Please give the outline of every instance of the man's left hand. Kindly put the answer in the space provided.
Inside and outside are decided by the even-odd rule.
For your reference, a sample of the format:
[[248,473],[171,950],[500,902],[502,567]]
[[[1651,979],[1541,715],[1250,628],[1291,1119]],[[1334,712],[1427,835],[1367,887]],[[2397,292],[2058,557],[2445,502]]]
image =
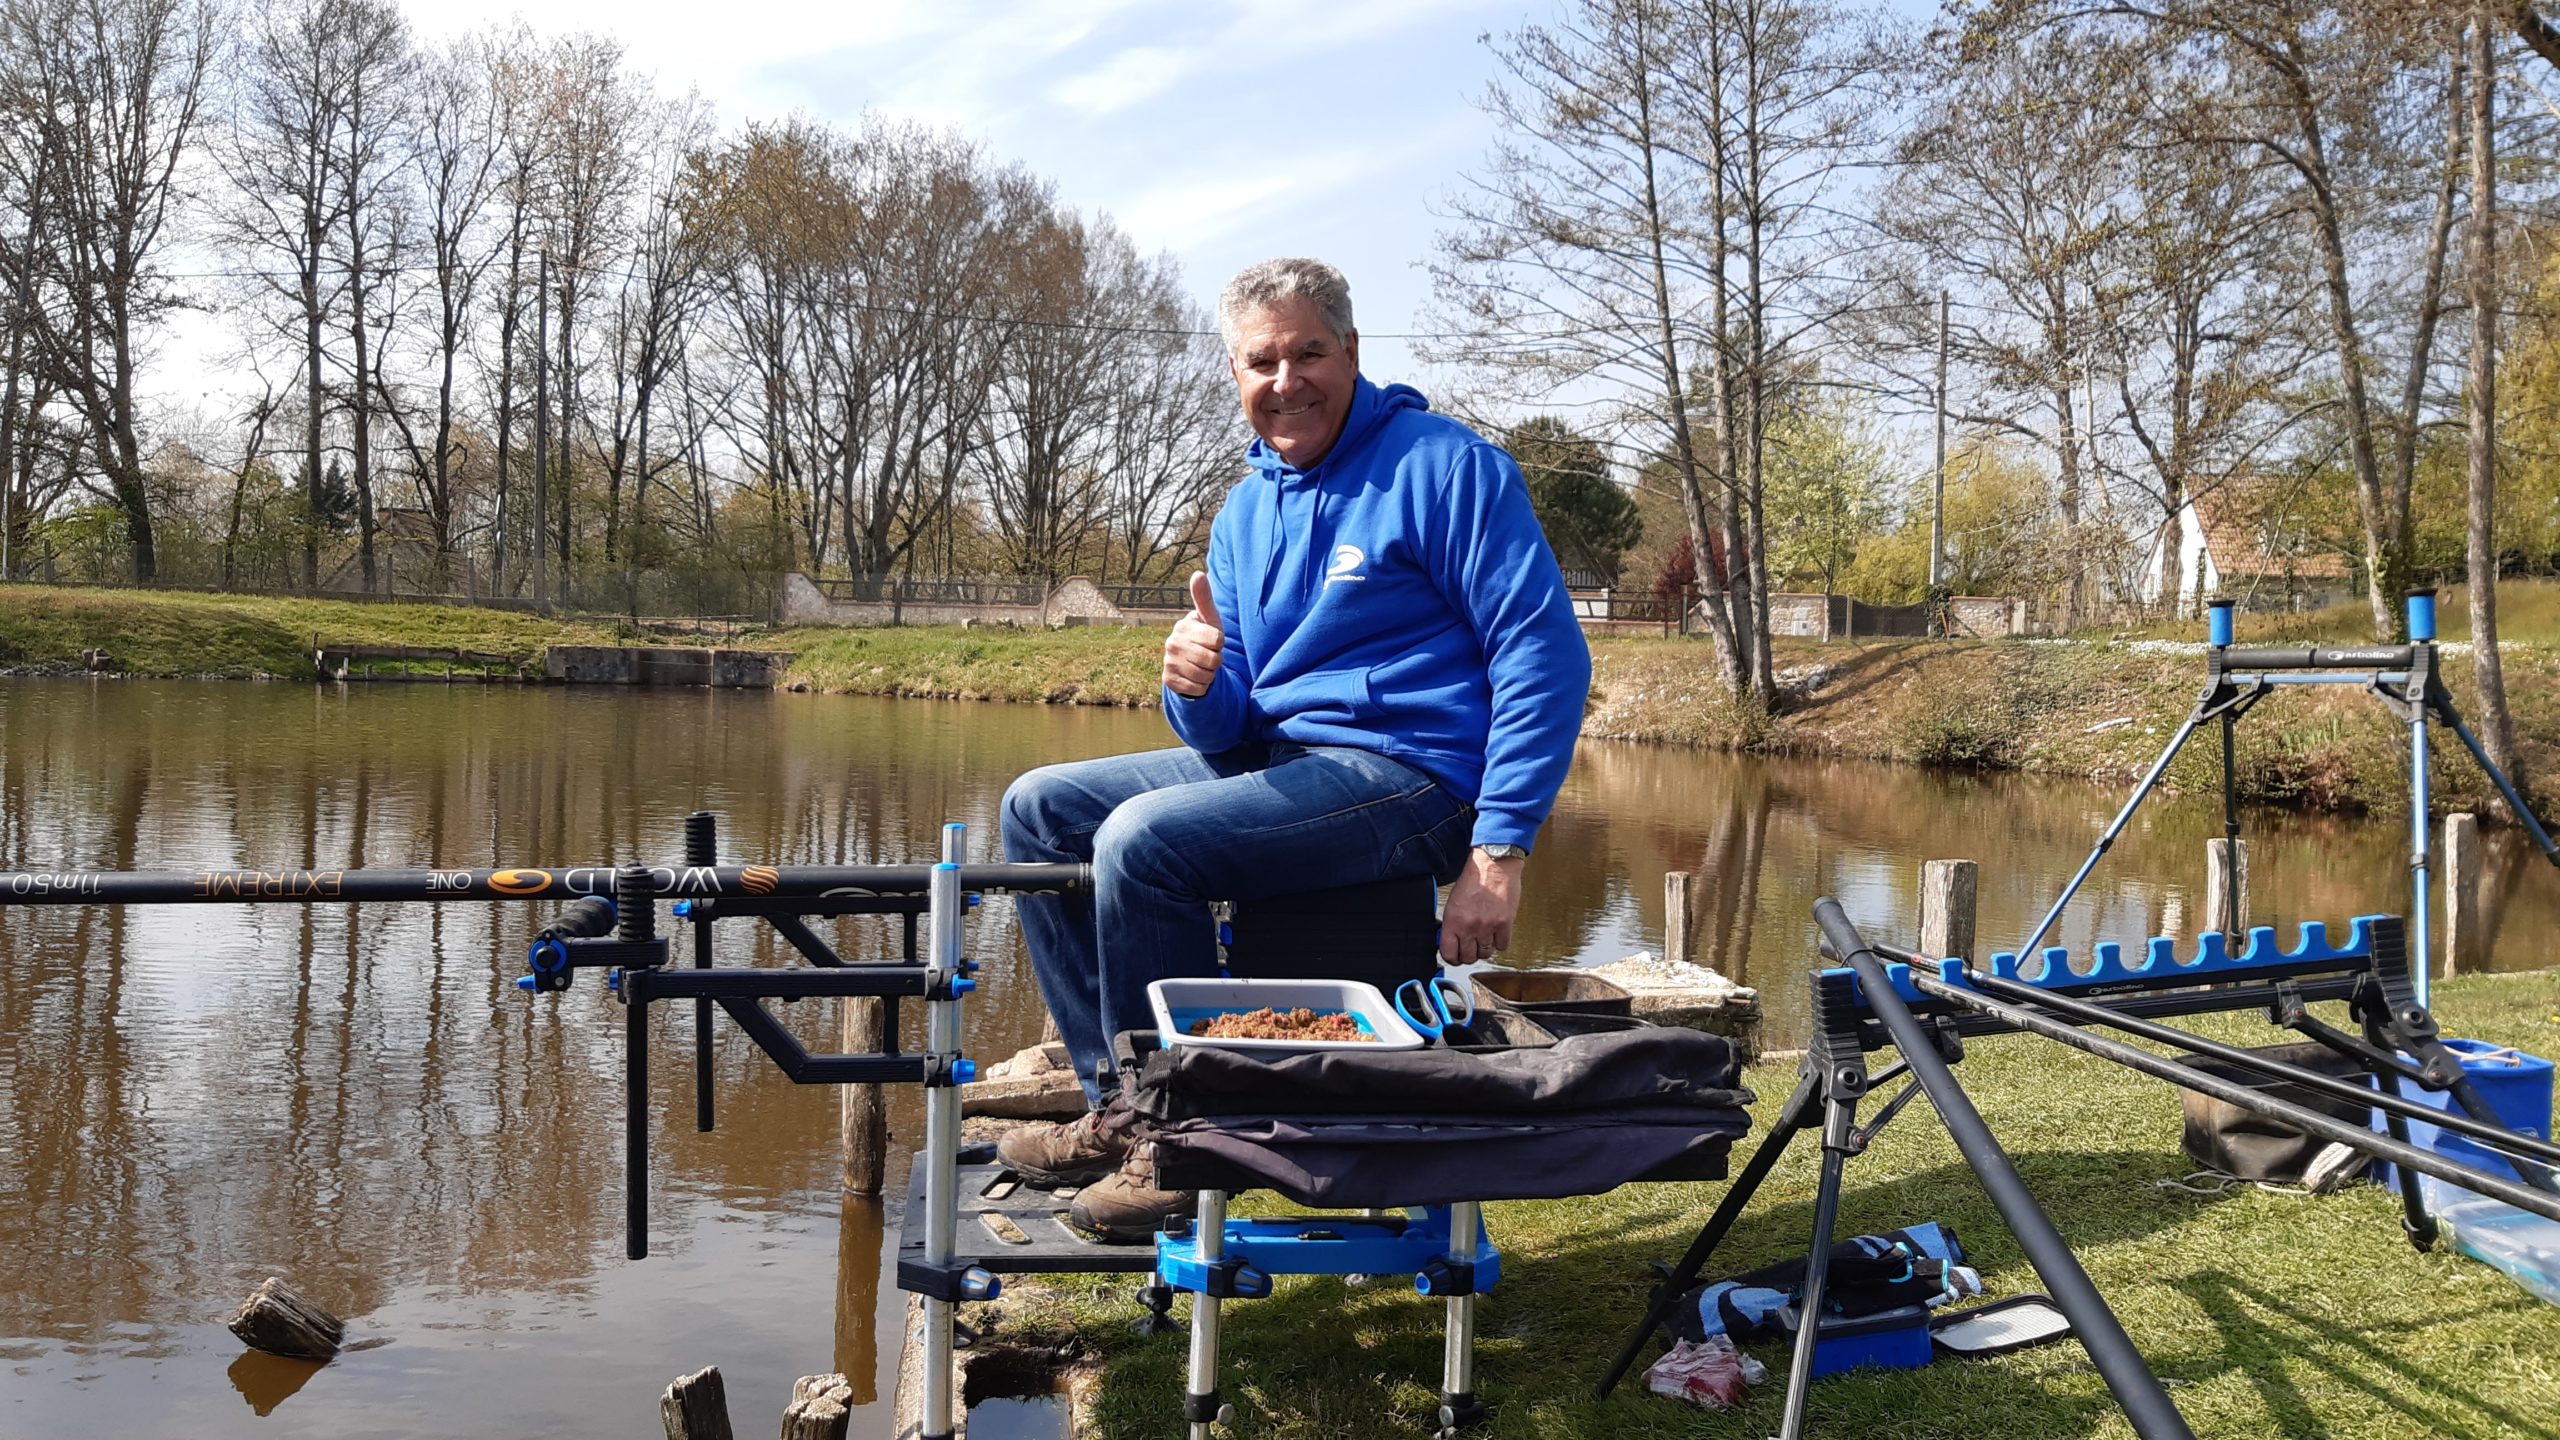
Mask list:
[[1460,967],[1484,960],[1509,947],[1519,903],[1524,857],[1495,859],[1480,851],[1470,851],[1466,864],[1452,888],[1442,917],[1440,953],[1443,962]]

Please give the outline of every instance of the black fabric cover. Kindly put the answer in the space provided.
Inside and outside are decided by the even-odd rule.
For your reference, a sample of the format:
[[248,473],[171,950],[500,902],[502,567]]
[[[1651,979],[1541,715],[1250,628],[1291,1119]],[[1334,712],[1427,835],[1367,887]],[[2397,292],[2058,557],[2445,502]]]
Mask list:
[[[2312,1160],[2328,1143],[2276,1119],[2188,1090],[2181,1090],[2184,1113],[2182,1148],[2196,1164],[2246,1180],[2288,1184],[2300,1184]],[[2179,1058],[2202,1071],[2361,1127],[2371,1123],[2372,1109],[2274,1079],[2253,1070],[2206,1057],[2187,1055]],[[2357,1062],[2314,1042],[2255,1047],[2249,1052],[2337,1078],[2369,1084],[2369,1073]]]
[[1514,1121],[1534,1116],[1566,1116],[1630,1105],[1739,1110],[1753,1098],[1735,1086],[1740,1067],[1726,1039],[1672,1026],[1572,1037],[1547,1047],[1477,1054],[1438,1047],[1407,1051],[1323,1051],[1275,1059],[1213,1046],[1167,1046],[1147,1057],[1126,1090],[1136,1112],[1161,1122],[1228,1115],[1426,1115],[1485,1116]]
[[1323,1052],[1270,1061],[1212,1047],[1172,1047],[1150,1056],[1124,1091],[1142,1137],[1154,1140],[1161,1172],[1174,1184],[1187,1164],[1253,1179],[1227,1188],[1269,1188],[1300,1204],[1328,1207],[1376,1207],[1583,1195],[1605,1192],[1704,1147],[1722,1147],[1747,1132],[1749,1092],[1732,1087],[1738,1066],[1722,1038],[1667,1028],[1583,1037],[1539,1049],[1473,1054],[1440,1048],[1405,1052]]

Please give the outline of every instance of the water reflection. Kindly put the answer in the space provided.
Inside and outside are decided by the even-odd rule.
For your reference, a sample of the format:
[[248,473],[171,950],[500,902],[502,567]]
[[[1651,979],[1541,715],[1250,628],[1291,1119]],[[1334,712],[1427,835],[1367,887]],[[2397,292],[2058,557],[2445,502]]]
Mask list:
[[[689,1009],[661,1006],[652,1077],[654,1258],[621,1259],[620,1010],[594,985],[539,1001],[512,988],[536,912],[521,905],[0,910],[0,1396],[10,1433],[88,1433],[163,1425],[174,1400],[206,1435],[647,1432],[666,1381],[720,1363],[741,1418],[778,1412],[793,1376],[840,1369],[869,1403],[859,1433],[882,1433],[899,1294],[881,1279],[882,1206],[838,1198],[835,1094],[791,1084],[725,1027],[717,1058],[720,1129],[693,1130]],[[738,694],[14,681],[0,687],[0,869],[502,865],[673,855],[686,812],[719,813],[723,855],[795,864],[910,860],[933,854],[944,819],[966,820],[985,854],[1004,782],[1030,765],[1163,743],[1153,714]],[[1832,892],[1880,935],[1910,938],[1922,859],[1978,859],[1986,944],[2021,939],[2121,800],[2097,787],[1587,744],[1532,864],[1514,961],[1597,963],[1661,947],[1663,874],[1692,873],[1696,958],[1764,987],[1776,1043],[1798,1030],[1813,897]],[[2288,922],[2397,907],[2404,840],[2398,826],[2251,816],[2257,919]],[[2173,800],[2146,810],[2061,927],[2072,945],[2192,929],[2214,807]],[[344,1357],[293,1388],[257,1368],[225,1378],[239,1349],[217,1322],[266,1274],[283,1276],[389,1346]],[[1006,905],[980,910],[969,943],[990,973],[969,1020],[971,1053],[997,1056],[1036,1037],[1040,1022]],[[2511,835],[2490,836],[2497,962],[2536,965],[2560,903]],[[831,935],[848,954],[894,954],[896,921],[848,918]],[[835,1048],[832,1006],[776,1007],[813,1049]],[[736,930],[723,962],[783,959],[772,937]],[[892,1133],[910,1145],[919,1125],[912,1092],[892,1091]]]

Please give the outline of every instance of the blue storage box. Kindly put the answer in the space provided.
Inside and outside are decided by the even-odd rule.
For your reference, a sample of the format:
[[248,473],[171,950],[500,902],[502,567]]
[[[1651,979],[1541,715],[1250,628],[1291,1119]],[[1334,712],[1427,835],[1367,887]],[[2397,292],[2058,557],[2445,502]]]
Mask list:
[[1811,1373],[1814,1379],[1867,1365],[1887,1369],[1915,1369],[1929,1364],[1934,1354],[1929,1325],[1930,1311],[1922,1305],[1909,1305],[1856,1318],[1830,1317],[1819,1324]]
[[[2486,1103],[2508,1128],[2542,1140],[2551,1134],[2554,1062],[2510,1048],[2467,1039],[2447,1038],[2443,1043],[2459,1055],[2466,1075]],[[2519,1178],[2511,1165],[2481,1144],[2422,1121],[2412,1120],[2409,1125],[2411,1143],[2453,1160],[2505,1178]],[[2404,1082],[2401,1093],[2435,1109],[2452,1111],[2457,1108],[2450,1092],[2430,1091]],[[2392,1166],[2379,1165],[2376,1172],[2384,1184],[2392,1183]],[[2374,1128],[2382,1128],[2378,1111]]]

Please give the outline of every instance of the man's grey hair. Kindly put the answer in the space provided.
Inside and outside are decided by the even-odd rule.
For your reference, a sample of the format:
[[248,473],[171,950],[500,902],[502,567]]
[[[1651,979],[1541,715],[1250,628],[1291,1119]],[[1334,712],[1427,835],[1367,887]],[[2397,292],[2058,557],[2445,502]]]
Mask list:
[[1315,304],[1323,321],[1340,342],[1355,329],[1348,282],[1336,268],[1315,258],[1291,257],[1264,261],[1239,272],[1226,284],[1219,299],[1218,314],[1222,338],[1231,355],[1236,350],[1244,322],[1252,315],[1294,298],[1306,298]]

